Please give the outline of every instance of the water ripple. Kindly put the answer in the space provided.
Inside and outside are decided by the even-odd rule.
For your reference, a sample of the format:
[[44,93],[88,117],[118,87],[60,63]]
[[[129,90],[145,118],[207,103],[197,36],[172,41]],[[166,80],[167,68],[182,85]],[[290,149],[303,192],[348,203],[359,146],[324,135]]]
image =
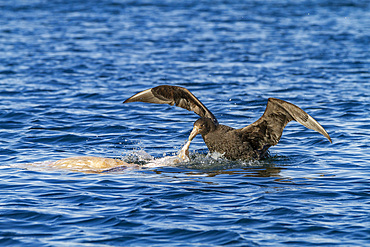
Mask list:
[[[0,31],[0,169],[0,246],[57,246],[66,244],[84,246],[216,246],[221,245],[244,246],[290,245],[295,246],[368,246],[370,240],[369,221],[369,115],[369,35],[368,28],[370,7],[367,1],[236,1],[169,1],[165,0],[103,1],[24,1],[1,2]],[[68,157],[85,155],[118,158],[139,163],[138,151],[144,151],[156,158],[175,153],[186,140],[197,117],[191,112],[164,105],[133,104],[123,105],[123,101],[134,93],[161,84],[186,86],[214,113],[221,123],[240,128],[255,121],[262,115],[269,97],[281,98],[298,105],[317,119],[328,131],[333,140],[331,145],[318,134],[296,123],[289,123],[279,144],[270,149],[272,158],[264,161],[236,162],[209,155],[201,137],[196,137],[190,146],[192,162],[174,167],[163,167],[140,169],[114,169],[101,173],[83,173],[47,168],[48,162]],[[31,168],[23,164],[35,162],[44,164]]]

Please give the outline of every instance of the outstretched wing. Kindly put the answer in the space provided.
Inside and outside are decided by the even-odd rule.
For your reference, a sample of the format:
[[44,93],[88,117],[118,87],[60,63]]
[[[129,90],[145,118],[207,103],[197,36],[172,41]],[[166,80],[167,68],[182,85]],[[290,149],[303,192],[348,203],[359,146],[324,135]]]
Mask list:
[[242,133],[248,132],[248,135],[252,137],[256,135],[256,139],[260,140],[258,145],[262,148],[267,148],[270,146],[276,145],[280,139],[284,128],[290,121],[294,120],[300,123],[306,127],[310,129],[314,130],[320,133],[326,137],[330,142],[332,142],[331,138],[323,127],[312,117],[296,105],[290,103],[279,99],[273,98],[269,98],[266,109],[262,117],[252,124],[248,126],[241,129]]
[[210,118],[217,126],[218,122],[214,115],[193,95],[190,91],[185,88],[177,86],[163,85],[148,89],[134,95],[122,103],[137,102],[141,102],[161,104],[165,104],[174,105],[194,112],[201,117]]

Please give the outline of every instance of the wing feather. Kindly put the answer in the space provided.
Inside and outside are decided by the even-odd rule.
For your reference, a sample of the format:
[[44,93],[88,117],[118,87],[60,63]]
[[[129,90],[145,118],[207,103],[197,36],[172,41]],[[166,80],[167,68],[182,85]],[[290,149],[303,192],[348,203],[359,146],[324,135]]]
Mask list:
[[182,108],[187,110],[192,111],[201,117],[210,118],[216,125],[218,122],[214,115],[188,90],[185,88],[177,86],[162,85],[149,89],[145,90],[134,95],[122,103],[137,102],[142,102],[160,104],[164,104],[175,105]]
[[263,145],[269,146],[276,145],[280,139],[282,135],[283,130],[289,122],[294,120],[298,122],[308,128],[316,131],[320,133],[326,137],[330,142],[332,142],[331,138],[323,127],[312,117],[307,113],[297,106],[293,104],[279,99],[273,98],[269,98],[264,114],[254,123],[248,126],[241,129],[242,132],[249,132],[253,137],[253,133],[258,134],[259,138],[263,139]]

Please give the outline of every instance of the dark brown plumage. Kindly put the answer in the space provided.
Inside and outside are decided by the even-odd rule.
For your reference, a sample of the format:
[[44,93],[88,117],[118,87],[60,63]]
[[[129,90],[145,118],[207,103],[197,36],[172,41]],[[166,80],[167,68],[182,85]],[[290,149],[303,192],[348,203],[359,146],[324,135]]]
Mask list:
[[308,128],[316,131],[322,134],[331,142],[331,138],[322,126],[308,114],[298,107],[288,102],[279,99],[269,98],[264,114],[255,122],[241,129],[236,129],[223,125],[219,124],[215,117],[192,93],[185,88],[175,86],[161,85],[138,93],[126,100],[124,103],[135,102],[142,102],[175,105],[196,113],[201,117],[194,123],[194,127],[189,137],[190,142],[197,134],[201,134],[210,152],[219,152],[229,159],[238,159],[261,158],[266,156],[268,148],[277,144],[281,137],[284,128],[290,121],[295,120]]

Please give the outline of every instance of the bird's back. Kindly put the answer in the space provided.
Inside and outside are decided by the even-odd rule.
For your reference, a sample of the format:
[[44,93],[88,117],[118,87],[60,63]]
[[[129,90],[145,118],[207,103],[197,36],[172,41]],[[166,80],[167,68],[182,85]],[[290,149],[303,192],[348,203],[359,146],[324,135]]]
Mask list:
[[255,158],[255,153],[249,139],[239,130],[233,128],[228,126],[222,125],[218,125],[215,130],[203,136],[202,136],[210,152],[217,152],[224,155],[225,158],[236,160],[237,159],[244,159]]

